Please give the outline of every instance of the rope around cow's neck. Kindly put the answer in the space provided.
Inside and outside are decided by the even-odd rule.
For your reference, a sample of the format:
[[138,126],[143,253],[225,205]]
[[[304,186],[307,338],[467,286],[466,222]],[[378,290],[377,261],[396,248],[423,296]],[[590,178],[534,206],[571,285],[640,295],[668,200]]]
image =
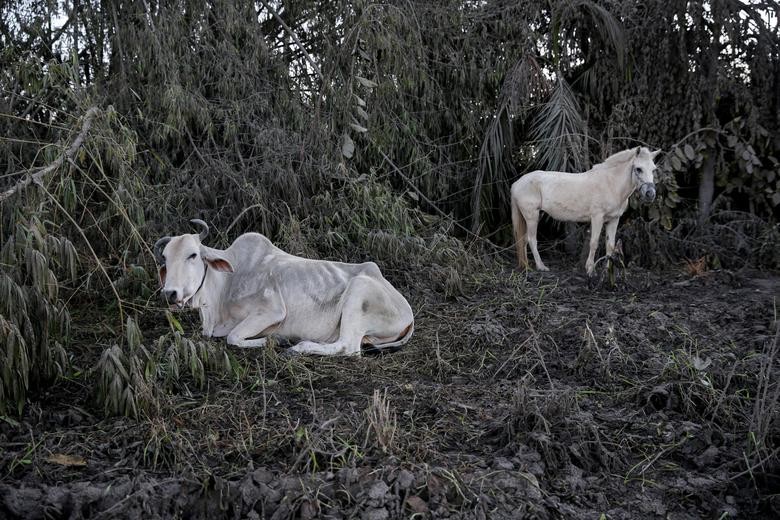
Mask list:
[[188,302],[192,300],[202,288],[205,282],[205,280],[208,270],[208,263],[204,261],[204,273],[201,281],[199,286],[195,292],[185,301],[182,304],[182,308]]

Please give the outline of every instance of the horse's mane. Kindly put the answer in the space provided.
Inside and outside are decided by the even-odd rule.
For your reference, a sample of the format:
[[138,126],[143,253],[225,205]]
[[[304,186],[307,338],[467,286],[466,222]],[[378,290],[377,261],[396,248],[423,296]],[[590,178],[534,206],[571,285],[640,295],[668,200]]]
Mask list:
[[[630,148],[613,154],[602,162],[595,165],[590,169],[593,170],[609,168],[621,165],[626,162],[632,159],[636,156],[636,148]],[[646,148],[642,148],[640,153],[647,152]]]

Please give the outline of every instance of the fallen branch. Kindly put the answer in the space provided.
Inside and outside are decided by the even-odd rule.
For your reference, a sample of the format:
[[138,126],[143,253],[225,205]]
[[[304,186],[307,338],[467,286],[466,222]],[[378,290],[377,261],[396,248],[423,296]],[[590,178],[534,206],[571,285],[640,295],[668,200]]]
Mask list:
[[97,107],[91,107],[85,114],[81,130],[68,149],[49,165],[40,169],[34,173],[28,175],[0,195],[0,203],[4,201],[32,183],[42,185],[45,176],[58,168],[67,160],[71,160],[76,153],[83,144],[87,136],[93,121],[99,110]]

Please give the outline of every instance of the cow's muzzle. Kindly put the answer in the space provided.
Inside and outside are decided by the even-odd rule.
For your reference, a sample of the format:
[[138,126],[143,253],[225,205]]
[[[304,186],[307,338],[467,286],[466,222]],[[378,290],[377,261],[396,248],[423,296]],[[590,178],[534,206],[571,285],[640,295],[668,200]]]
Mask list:
[[161,294],[163,298],[168,304],[173,305],[178,302],[178,295],[176,290],[162,290]]

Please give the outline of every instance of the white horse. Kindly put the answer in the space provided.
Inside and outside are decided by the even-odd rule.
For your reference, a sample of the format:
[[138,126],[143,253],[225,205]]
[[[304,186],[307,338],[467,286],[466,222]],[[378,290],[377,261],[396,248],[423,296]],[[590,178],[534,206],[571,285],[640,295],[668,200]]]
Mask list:
[[655,197],[654,174],[656,170],[654,159],[660,150],[650,152],[646,147],[638,147],[616,153],[582,174],[550,171],[534,171],[523,176],[511,186],[512,218],[517,250],[518,263],[521,268],[527,268],[526,239],[531,248],[537,270],[549,271],[542,261],[538,252],[536,236],[540,209],[558,221],[591,222],[590,249],[586,265],[587,274],[592,274],[594,269],[594,258],[602,228],[606,223],[607,255],[612,255],[614,248],[616,231],[619,219],[626,209],[630,195],[638,189],[643,202],[651,202]]

